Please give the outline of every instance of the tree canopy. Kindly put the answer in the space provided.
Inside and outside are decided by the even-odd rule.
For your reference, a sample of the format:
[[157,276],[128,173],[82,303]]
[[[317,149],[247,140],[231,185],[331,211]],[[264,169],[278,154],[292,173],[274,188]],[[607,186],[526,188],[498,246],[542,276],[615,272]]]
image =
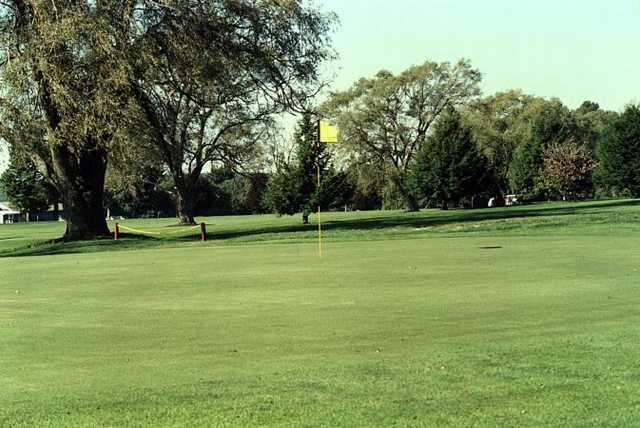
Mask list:
[[67,228],[65,239],[77,239],[109,234],[103,210],[103,194],[108,148],[128,106],[129,41],[135,6],[133,1],[94,2],[90,1],[44,1],[12,0],[0,4],[0,41],[2,49],[2,64],[1,77],[5,92],[0,104],[0,117],[5,124],[2,130],[3,136],[16,150],[25,149],[60,192],[66,211]]
[[370,79],[360,79],[347,91],[334,93],[323,110],[336,119],[340,126],[342,138],[358,155],[377,159],[390,166],[391,180],[405,200],[407,209],[417,210],[417,204],[407,182],[409,168],[419,147],[423,144],[432,126],[447,106],[459,106],[476,98],[480,93],[478,85],[481,79],[479,71],[473,68],[468,60],[460,60],[457,64],[428,62],[410,68],[396,76],[387,71],[382,71]]
[[543,153],[543,163],[542,176],[544,185],[550,192],[560,196],[563,200],[572,199],[584,198],[592,194],[593,188],[593,171],[597,164],[590,152],[584,145],[579,145],[575,141],[571,140],[564,143],[553,143],[546,148]]
[[621,115],[610,123],[606,129],[597,151],[599,163],[597,174],[597,181],[613,195],[640,197],[640,105],[629,105]]
[[158,8],[145,10],[143,33],[136,43],[142,55],[137,56],[133,66],[132,90],[153,139],[151,144],[167,166],[174,180],[178,199],[178,215],[183,223],[193,223],[195,186],[205,166],[213,164],[236,170],[248,169],[273,125],[273,116],[286,111],[304,111],[313,97],[324,84],[319,73],[320,64],[334,57],[329,37],[335,17],[304,6],[302,2],[228,1],[180,5],[175,8]]
[[323,85],[319,71],[322,64],[334,56],[330,46],[330,35],[335,19],[302,1],[244,0],[193,1],[187,2],[136,0],[95,1],[91,0],[9,0],[0,4],[1,78],[5,88],[0,104],[1,132],[5,140],[29,153],[42,171],[60,191],[66,212],[66,239],[81,239],[108,234],[103,205],[105,177],[109,155],[116,135],[124,130],[133,134],[149,133],[149,146],[157,151],[173,176],[177,188],[180,216],[183,221],[192,222],[193,188],[206,164],[218,162],[234,168],[245,165],[274,114],[292,110],[303,110]]
[[279,214],[286,214],[291,215],[301,212],[304,225],[309,222],[309,215],[319,207],[326,209],[349,196],[353,191],[347,175],[336,171],[332,162],[333,156],[327,144],[319,143],[318,138],[318,123],[310,113],[305,113],[299,121],[294,136],[295,159],[280,159],[277,164],[277,169],[270,183],[265,196],[265,201],[268,207]]
[[451,204],[459,204],[463,199],[472,197],[480,191],[487,164],[479,153],[470,128],[464,124],[459,113],[450,106],[435,124],[434,131],[427,139],[426,143],[420,147],[412,171],[412,180],[418,194],[428,199],[432,199],[438,203],[442,209],[448,209]]

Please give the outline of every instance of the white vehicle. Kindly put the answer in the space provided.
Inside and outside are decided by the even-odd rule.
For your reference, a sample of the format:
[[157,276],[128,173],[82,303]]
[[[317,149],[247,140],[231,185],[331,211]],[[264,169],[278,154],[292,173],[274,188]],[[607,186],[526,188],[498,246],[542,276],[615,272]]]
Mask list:
[[515,205],[519,203],[519,201],[516,195],[506,195],[505,200],[505,205],[507,206],[511,206]]

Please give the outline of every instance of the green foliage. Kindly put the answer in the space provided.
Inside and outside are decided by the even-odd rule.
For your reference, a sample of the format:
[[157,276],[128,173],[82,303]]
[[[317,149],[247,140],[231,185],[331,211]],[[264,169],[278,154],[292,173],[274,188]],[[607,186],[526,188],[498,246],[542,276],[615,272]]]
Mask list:
[[[359,157],[356,159],[350,158],[347,166],[354,190],[351,203],[353,209],[362,210],[387,209],[384,202],[385,174],[384,163],[375,158]],[[405,201],[399,206],[404,207]]]
[[539,175],[543,160],[542,155],[543,148],[539,146],[538,141],[531,139],[527,139],[516,151],[512,162],[509,169],[509,176],[510,188],[524,199],[535,199],[538,197],[539,185]]
[[144,186],[136,190],[135,194],[126,189],[119,189],[107,188],[105,191],[105,207],[109,210],[109,214],[113,217],[122,216],[126,218],[151,217],[162,217],[173,216],[175,212],[175,205],[171,193],[164,189],[153,186]]
[[229,214],[256,214],[264,212],[262,201],[268,180],[268,176],[263,173],[255,173],[248,175],[231,174],[231,176],[222,181],[215,182],[222,193],[228,196],[228,206],[218,206],[216,210]]
[[[199,216],[213,216],[237,214],[250,214],[263,212],[262,201],[268,175],[260,173],[242,175],[227,169],[221,168],[201,175],[194,189],[194,213]],[[111,216],[123,216],[127,218],[146,217],[163,217],[174,216],[176,211],[175,190],[175,185],[170,175],[153,169],[144,171],[138,169],[136,177],[140,180],[134,183],[118,180],[110,173],[107,185],[105,206],[110,209]]]
[[149,8],[143,35],[136,41],[142,53],[134,58],[132,91],[158,153],[172,175],[176,187],[178,216],[183,223],[193,223],[197,183],[206,166],[222,167],[249,173],[254,172],[262,154],[262,143],[269,139],[276,114],[303,111],[323,84],[320,74],[321,65],[335,56],[329,41],[336,17],[321,11],[312,3],[299,1],[241,1],[177,2],[171,7]]
[[595,153],[598,143],[603,137],[605,131],[609,124],[617,118],[618,113],[611,111],[602,110],[597,103],[590,101],[585,101],[574,113],[576,119],[578,130],[578,136],[577,141],[582,142],[591,153]]
[[462,111],[464,122],[471,128],[479,150],[487,160],[487,191],[490,197],[502,198],[508,193],[509,185],[508,171],[514,156],[516,149],[526,138],[529,126],[528,119],[530,112],[541,100],[513,90],[489,96],[471,104]]
[[597,150],[599,165],[596,174],[596,179],[605,192],[611,195],[627,195],[636,197],[640,196],[640,105],[629,105],[621,115],[610,123],[606,130]]
[[[332,190],[329,185],[333,179],[334,171],[331,162],[331,155],[326,144],[318,143],[318,126],[310,114],[306,112],[300,120],[295,137],[296,154],[297,164],[295,178],[298,182],[300,202],[303,215],[303,220],[306,224],[310,212],[315,212],[319,205],[325,210],[331,202],[332,196]],[[320,184],[318,187],[318,178],[320,178]]]
[[356,184],[353,176],[347,171],[336,170],[335,168],[331,168],[325,176],[321,185],[321,189],[322,195],[320,199],[321,205],[326,208],[342,210],[346,206],[351,206],[356,189]]
[[3,96],[0,105],[0,134],[14,147],[25,151],[35,160],[38,167],[56,187],[64,204],[67,227],[64,238],[68,240],[85,239],[109,235],[104,213],[103,201],[107,154],[117,130],[125,123],[130,105],[129,87],[130,79],[129,55],[134,52],[129,42],[133,32],[133,11],[136,1],[116,0],[108,2],[82,1],[35,1],[13,0],[0,3],[0,50],[4,53],[0,77],[3,87]]
[[374,159],[385,167],[385,177],[396,189],[405,201],[406,208],[410,210],[418,209],[407,179],[410,166],[416,153],[425,140],[431,128],[447,105],[460,106],[479,96],[480,72],[472,67],[468,60],[461,60],[455,64],[427,61],[423,64],[411,67],[396,76],[384,69],[371,79],[361,79],[346,91],[334,93],[323,107],[324,112],[336,119],[341,129],[341,137],[350,149],[356,162],[362,163]]
[[230,170],[222,168],[203,175],[201,181],[203,188],[197,189],[198,201],[196,205],[196,212],[198,216],[207,215],[254,214],[263,212],[262,199],[265,191],[267,178],[266,174],[258,173],[242,175]]
[[[307,224],[309,214],[316,211],[318,206],[324,209],[346,202],[353,192],[353,187],[348,174],[337,172],[332,164],[332,157],[327,144],[319,144],[317,123],[310,113],[305,113],[299,121],[294,137],[294,142],[296,153],[295,162],[280,160],[276,171],[269,183],[265,198],[265,205],[276,213],[292,215],[299,212],[303,212],[303,222]],[[318,188],[318,172],[320,176],[320,185]]]
[[437,201],[443,209],[447,209],[451,204],[458,204],[465,198],[469,198],[481,191],[482,179],[486,170],[486,161],[478,151],[470,128],[462,123],[461,115],[454,108],[448,108],[435,126],[433,134],[428,137],[426,143],[419,149],[412,171],[412,181],[419,195]]
[[298,181],[297,170],[291,162],[285,161],[280,161],[276,166],[276,170],[271,176],[268,183],[263,202],[265,208],[269,211],[274,212],[280,215],[294,215],[300,211],[300,201],[301,199],[300,186]]
[[26,159],[18,159],[12,155],[8,168],[0,175],[0,188],[6,195],[10,203],[17,209],[24,212],[32,212],[42,210],[48,208],[51,192],[51,187],[44,176],[38,171],[33,162]]
[[170,194],[174,187],[173,182],[169,182],[165,169],[161,161],[149,147],[145,134],[138,134],[134,137],[119,132],[115,137],[110,150],[109,161],[105,184],[105,208],[108,208],[112,216],[138,217],[143,216],[163,216],[174,215],[175,207]]
[[542,177],[543,153],[546,148],[553,144],[560,144],[575,138],[579,135],[577,123],[571,111],[558,100],[550,100],[533,105],[526,138],[516,150],[509,169],[509,182],[511,191],[520,195],[525,199],[539,199],[543,194]]
[[322,63],[335,57],[330,38],[336,18],[305,1],[255,1],[251,0],[190,2],[129,0],[97,1],[38,1],[12,0],[0,3],[0,39],[3,92],[0,107],[2,138],[23,147],[40,160],[38,164],[60,191],[68,211],[66,239],[82,239],[109,234],[104,218],[103,197],[107,160],[119,135],[128,134],[130,144],[145,143],[154,149],[174,178],[180,221],[192,223],[198,180],[207,165],[251,171],[260,155],[260,142],[265,140],[275,115],[287,111],[302,111],[323,84],[320,72]]

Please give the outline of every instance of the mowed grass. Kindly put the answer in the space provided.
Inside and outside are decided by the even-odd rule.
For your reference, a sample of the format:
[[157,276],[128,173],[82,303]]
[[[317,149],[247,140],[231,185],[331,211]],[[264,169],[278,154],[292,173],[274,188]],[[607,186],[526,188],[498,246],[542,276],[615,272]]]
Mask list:
[[[548,204],[495,210],[406,213],[337,213],[327,216],[325,256],[317,258],[313,226],[298,226],[299,219],[266,216],[206,218],[211,240],[202,244],[190,236],[56,245],[35,242],[60,236],[61,224],[0,225],[0,426],[635,426],[640,419],[640,206],[634,201],[607,201],[598,203]],[[150,230],[172,230],[173,220],[134,220],[122,223]]]

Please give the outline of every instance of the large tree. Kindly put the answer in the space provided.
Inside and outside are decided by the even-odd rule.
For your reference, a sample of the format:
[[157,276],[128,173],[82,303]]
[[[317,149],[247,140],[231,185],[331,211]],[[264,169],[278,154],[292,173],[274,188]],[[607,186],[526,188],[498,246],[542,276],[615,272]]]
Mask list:
[[108,148],[127,108],[127,42],[134,5],[133,1],[10,0],[0,4],[0,38],[1,42],[3,96],[1,102],[2,136],[11,145],[30,154],[58,190],[64,204],[67,227],[64,237],[69,240],[89,238],[109,234],[103,208],[103,191]]
[[258,143],[272,125],[274,115],[288,111],[302,111],[323,85],[320,76],[320,66],[333,56],[328,37],[334,22],[333,15],[325,14],[301,1],[227,0],[176,3],[172,7],[160,6],[146,9],[140,17],[145,35],[137,41],[141,54],[137,57],[133,67],[132,89],[153,139],[153,144],[170,171],[176,187],[178,217],[182,223],[194,223],[194,214],[196,184],[206,165],[222,166],[234,170],[242,169],[256,154]]
[[3,100],[4,138],[30,153],[59,191],[65,207],[67,224],[65,239],[77,239],[108,234],[102,204],[108,147],[127,103],[126,86],[126,40],[128,36],[128,20],[133,8],[132,2],[124,1],[117,2],[47,1],[15,0],[4,4],[1,28],[4,52],[2,75],[6,90]]
[[397,190],[405,200],[407,209],[416,210],[418,205],[407,181],[409,168],[418,149],[424,142],[433,124],[447,106],[457,106],[468,102],[478,96],[480,92],[478,87],[481,77],[480,73],[471,67],[469,61],[462,60],[455,64],[427,62],[421,65],[411,67],[397,76],[387,71],[381,71],[372,79],[361,79],[348,90],[334,94],[325,107],[326,112],[337,119],[340,126],[343,140],[362,156],[378,158],[380,162],[390,166],[390,178]]

